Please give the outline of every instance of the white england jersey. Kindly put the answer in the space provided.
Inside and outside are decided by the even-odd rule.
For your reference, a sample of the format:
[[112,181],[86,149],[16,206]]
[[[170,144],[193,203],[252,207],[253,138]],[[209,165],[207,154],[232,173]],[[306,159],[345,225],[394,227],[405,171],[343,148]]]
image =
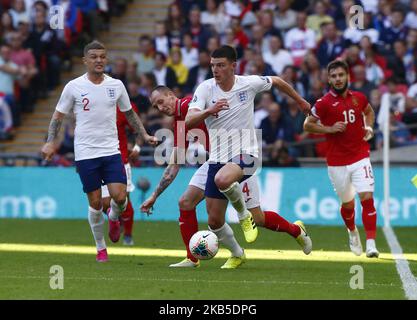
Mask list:
[[74,152],[76,161],[87,159],[91,159],[120,153],[116,122],[116,106],[118,105],[121,111],[124,112],[131,109],[130,101],[126,89],[120,80],[104,75],[104,80],[99,84],[95,84],[88,79],[86,73],[68,83],[65,87],[56,108],[56,110],[67,115],[72,109],[75,115],[76,123],[74,138]]
[[196,109],[203,110],[214,105],[218,99],[227,99],[230,109],[219,112],[218,117],[212,116],[208,117],[205,121],[210,137],[210,154],[209,161],[216,162],[225,163],[234,157],[243,154],[249,154],[258,158],[259,152],[255,128],[254,127],[254,98],[257,93],[271,89],[272,81],[270,77],[250,76],[236,76],[234,85],[230,91],[224,92],[216,83],[214,78],[202,82],[197,88],[194,94],[192,102],[189,105],[189,109]]

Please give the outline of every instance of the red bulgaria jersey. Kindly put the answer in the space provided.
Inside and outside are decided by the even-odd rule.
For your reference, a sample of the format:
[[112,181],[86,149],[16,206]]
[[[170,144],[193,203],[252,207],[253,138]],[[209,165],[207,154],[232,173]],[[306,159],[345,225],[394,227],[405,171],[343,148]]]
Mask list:
[[[123,112],[121,112],[118,107],[117,110],[117,126],[118,132],[119,146],[119,150],[120,150],[123,163],[126,164],[128,163],[128,144],[127,140],[126,127],[128,127],[133,131],[134,131],[130,126]],[[136,105],[135,104],[131,102],[132,107],[135,112],[138,113],[138,109]]]
[[365,133],[364,126],[365,126],[363,113],[369,103],[366,96],[360,92],[348,90],[346,98],[337,94],[331,90],[324,96],[318,100],[312,109],[313,116],[319,119],[324,126],[331,126],[337,122],[343,122],[348,123],[344,132],[332,134],[326,134],[327,146],[327,151],[326,158],[328,166],[340,166],[349,165],[370,156],[370,151],[369,144],[363,140]]
[[204,122],[200,123],[199,125],[194,128],[189,130],[185,128],[185,118],[188,112],[189,104],[192,98],[188,96],[188,98],[179,99],[176,101],[174,119],[174,146],[177,147],[188,148],[188,144],[190,140],[190,136],[195,141],[199,141],[204,147],[206,151],[209,151],[209,137],[207,129]]

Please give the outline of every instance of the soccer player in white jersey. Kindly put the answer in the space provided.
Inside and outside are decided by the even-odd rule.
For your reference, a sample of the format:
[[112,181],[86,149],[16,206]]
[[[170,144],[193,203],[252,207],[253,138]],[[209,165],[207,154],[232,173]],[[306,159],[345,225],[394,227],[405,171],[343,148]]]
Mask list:
[[[209,216],[209,228],[219,236],[225,221],[225,213],[228,199],[238,213],[240,222],[247,242],[252,242],[256,240],[258,232],[251,213],[247,210],[239,183],[245,180],[256,171],[260,161],[257,141],[253,118],[254,110],[254,98],[258,92],[270,90],[273,85],[297,101],[301,110],[305,113],[310,112],[310,104],[306,101],[288,84],[279,77],[239,76],[235,75],[236,62],[237,58],[235,48],[225,45],[213,51],[211,58],[211,65],[214,77],[201,83],[196,89],[186,117],[186,126],[191,128],[200,122],[204,120],[209,131],[210,141],[210,148],[209,166],[205,191],[207,209]],[[240,256],[234,256],[234,261],[238,264],[246,258],[242,249]],[[306,234],[305,227],[300,223],[304,233]]]
[[83,61],[87,70],[85,74],[67,83],[59,100],[49,126],[47,141],[42,148],[42,155],[46,160],[50,160],[56,151],[55,141],[65,115],[71,111],[75,113],[76,123],[74,138],[74,149],[76,166],[83,186],[83,191],[87,194],[89,205],[88,218],[96,244],[97,250],[96,261],[105,263],[108,259],[104,234],[104,220],[102,210],[102,203],[101,188],[102,182],[107,185],[111,198],[109,218],[109,237],[114,242],[118,242],[120,235],[120,228],[119,215],[124,211],[127,204],[126,183],[126,175],[118,148],[119,144],[116,123],[116,109],[117,105],[124,114],[132,128],[147,142],[153,145],[157,142],[156,138],[147,134],[140,119],[132,109],[126,89],[121,81],[110,77],[103,72],[107,62],[106,49],[99,41],[94,41],[85,46]]

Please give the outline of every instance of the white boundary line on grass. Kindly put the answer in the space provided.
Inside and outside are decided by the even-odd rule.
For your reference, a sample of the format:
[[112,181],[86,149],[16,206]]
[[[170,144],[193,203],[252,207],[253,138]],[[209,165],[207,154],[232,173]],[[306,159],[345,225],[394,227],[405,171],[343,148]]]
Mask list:
[[406,298],[410,300],[417,300],[417,280],[412,273],[409,264],[408,260],[403,256],[403,251],[393,230],[390,226],[382,228],[391,251],[396,263],[396,268],[399,275],[403,284],[403,288],[405,292]]

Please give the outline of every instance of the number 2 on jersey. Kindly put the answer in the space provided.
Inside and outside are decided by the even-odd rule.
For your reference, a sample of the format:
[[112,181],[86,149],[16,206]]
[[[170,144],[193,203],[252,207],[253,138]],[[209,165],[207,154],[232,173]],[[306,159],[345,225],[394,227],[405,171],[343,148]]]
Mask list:
[[344,122],[346,123],[351,122],[349,123],[354,123],[355,121],[355,116],[354,111],[353,109],[349,109],[347,112],[347,110],[343,111],[343,113],[345,121]]
[[82,102],[83,104],[83,110],[86,111],[90,111],[89,106],[88,108],[89,100],[88,98],[83,98]]

